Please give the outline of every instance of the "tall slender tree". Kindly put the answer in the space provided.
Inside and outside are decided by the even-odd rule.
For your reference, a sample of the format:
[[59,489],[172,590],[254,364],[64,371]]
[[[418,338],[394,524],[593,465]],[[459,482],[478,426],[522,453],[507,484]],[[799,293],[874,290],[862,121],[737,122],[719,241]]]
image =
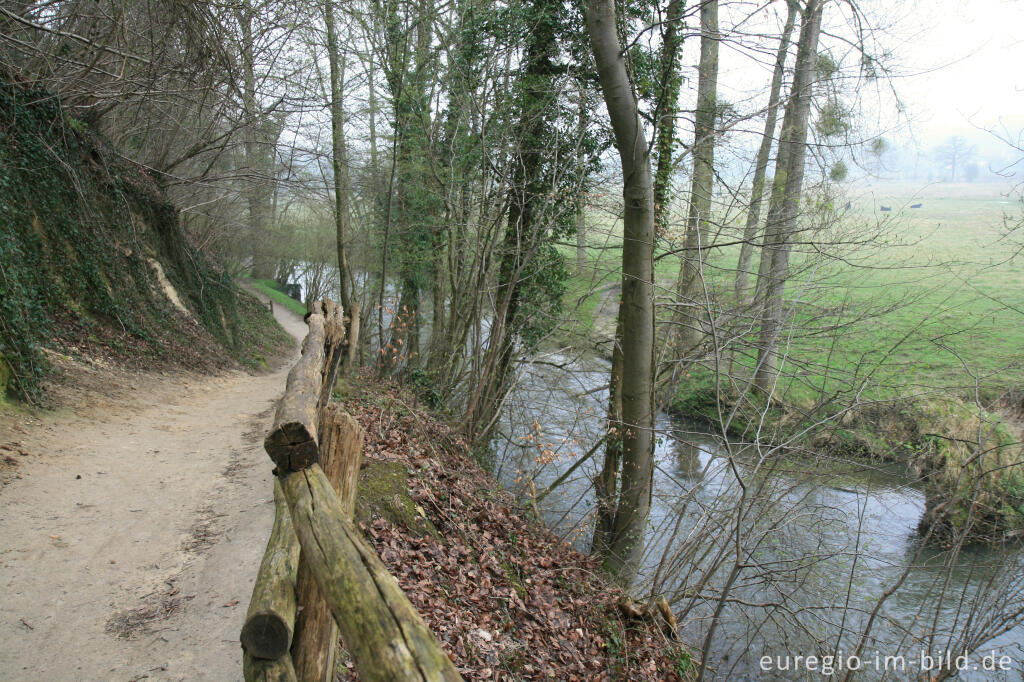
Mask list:
[[685,0],[670,0],[663,20],[664,30],[661,51],[658,96],[653,117],[656,128],[656,151],[657,159],[654,177],[654,193],[656,229],[663,234],[668,227],[669,207],[671,200],[671,177],[676,164],[674,153],[679,94],[682,82],[682,71],[680,67],[680,56],[684,40],[683,14],[686,6]]
[[699,292],[709,225],[711,220],[712,195],[715,175],[714,158],[718,112],[717,93],[719,54],[718,0],[704,0],[700,9],[701,43],[698,78],[694,139],[692,149],[693,163],[685,245],[678,283],[679,309],[682,313],[675,316],[675,323],[679,326],[677,351],[683,355],[697,345],[703,337],[702,308]]
[[749,277],[756,239],[759,230],[765,180],[772,147],[775,138],[785,65],[789,50],[791,37],[797,15],[800,9],[798,0],[786,0],[787,15],[777,51],[769,93],[764,130],[756,158],[743,238],[739,255],[735,285],[736,299],[742,303],[750,296]]
[[563,106],[564,92],[569,90],[568,73],[562,60],[563,42],[569,23],[558,0],[529,0],[523,8],[526,33],[521,73],[515,84],[513,146],[510,155],[507,198],[508,210],[504,233],[497,255],[499,259],[494,314],[488,328],[488,339],[482,362],[484,366],[478,385],[472,390],[465,420],[466,430],[473,439],[485,439],[494,425],[510,386],[514,361],[525,348],[533,348],[546,331],[554,327],[554,313],[559,310],[568,273],[563,255],[551,243],[553,239],[571,235],[575,225],[576,207],[555,199],[559,194],[577,191],[582,168],[573,144],[578,128],[572,108]]
[[249,243],[252,256],[251,272],[254,278],[268,279],[274,276],[274,261],[269,249],[269,228],[272,217],[271,203],[274,150],[285,121],[265,108],[260,101],[257,67],[257,38],[254,23],[259,19],[259,9],[248,0],[244,0],[235,7],[235,17],[238,25],[241,65],[241,94],[244,122],[243,169],[246,175],[245,193],[249,216]]
[[[347,242],[347,226],[349,219],[349,197],[347,148],[345,136],[345,112],[343,98],[345,59],[340,52],[334,0],[323,0],[328,56],[330,67],[330,98],[333,182],[334,188],[334,212],[340,301],[345,315],[349,321],[347,331],[350,332],[353,311],[348,280],[349,276],[346,250]],[[348,333],[350,342],[354,341]]]
[[587,0],[586,23],[601,85],[622,167],[624,212],[623,222],[622,295],[619,311],[617,344],[621,354],[621,372],[612,374],[612,390],[621,402],[621,422],[610,425],[614,432],[611,437],[621,442],[621,473],[608,537],[599,546],[605,567],[623,584],[631,583],[639,570],[649,512],[653,469],[653,358],[654,336],[653,272],[654,218],[653,184],[648,145],[639,115],[636,92],[628,74],[618,33],[614,0]]
[[763,256],[760,276],[763,286],[760,336],[755,385],[768,394],[772,390],[778,374],[778,350],[784,315],[783,297],[789,272],[789,259],[797,226],[806,160],[810,108],[816,72],[817,48],[825,0],[807,0],[803,10],[792,91],[784,116],[772,192],[766,224],[764,253],[769,254],[770,258]]
[[390,0],[382,6],[384,31],[387,39],[382,62],[393,110],[393,166],[386,211],[388,234],[394,232],[400,298],[395,306],[387,352],[381,355],[380,370],[385,373],[392,371],[395,358],[402,358],[411,366],[419,362],[420,314],[423,289],[432,281],[433,251],[437,221],[441,206],[434,190],[427,157],[432,124],[430,90],[435,62],[432,44],[436,14],[433,4],[425,0]]

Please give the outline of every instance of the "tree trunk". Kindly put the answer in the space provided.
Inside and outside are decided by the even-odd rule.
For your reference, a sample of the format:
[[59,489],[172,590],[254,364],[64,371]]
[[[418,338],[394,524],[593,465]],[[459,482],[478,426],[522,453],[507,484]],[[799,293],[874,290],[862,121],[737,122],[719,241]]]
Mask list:
[[695,115],[695,137],[692,149],[693,167],[685,246],[678,284],[678,309],[682,314],[674,315],[674,321],[678,328],[677,354],[681,357],[698,345],[704,335],[703,319],[706,315],[700,295],[705,250],[709,230],[714,174],[714,158],[717,115],[717,86],[719,59],[718,0],[707,0],[701,4],[700,16],[701,30],[701,49],[698,73],[697,104]]
[[591,546],[591,553],[598,556],[605,556],[608,550],[613,532],[617,497],[617,484],[621,466],[623,433],[621,389],[622,381],[622,314],[617,320],[613,346],[607,424],[607,438],[603,465],[595,481],[596,515],[595,526]]
[[671,175],[674,168],[672,149],[675,141],[675,119],[678,109],[678,99],[682,78],[679,63],[679,56],[683,43],[683,35],[680,31],[685,0],[670,0],[666,13],[662,52],[658,103],[655,113],[657,132],[657,164],[653,182],[654,196],[655,223],[659,236],[664,234],[668,227],[671,181]]
[[577,273],[581,273],[586,265],[587,255],[586,226],[586,221],[584,211],[585,200],[581,197],[576,216],[576,261]]
[[[324,8],[327,37],[327,48],[330,65],[330,105],[332,125],[332,152],[333,180],[335,196],[334,212],[336,231],[336,246],[338,267],[340,303],[347,316],[351,306],[348,283],[348,271],[346,251],[346,232],[349,212],[348,199],[346,146],[344,126],[343,92],[345,64],[339,51],[337,32],[334,11],[334,0],[324,0]],[[343,368],[348,365],[343,361]]]
[[621,391],[623,431],[621,435],[622,471],[614,522],[604,558],[604,566],[623,584],[631,584],[639,568],[649,511],[653,468],[653,354],[654,332],[653,283],[654,204],[650,161],[647,143],[638,114],[635,92],[628,76],[618,37],[614,0],[587,0],[586,21],[601,86],[611,121],[623,171],[624,225],[622,268],[622,300],[619,311],[622,333],[622,376],[617,390]]
[[550,191],[544,169],[554,141],[548,127],[557,116],[557,91],[558,61],[557,19],[561,6],[549,0],[534,0],[529,5],[531,28],[524,54],[521,81],[517,83],[519,108],[510,184],[508,217],[500,252],[500,262],[495,296],[497,304],[490,328],[480,381],[469,401],[464,423],[470,440],[482,441],[487,439],[508,392],[510,375],[519,352],[518,343],[522,326],[519,313],[523,283],[537,259],[538,250],[550,228],[548,216],[542,214],[546,198]]
[[762,139],[756,159],[750,199],[737,268],[735,284],[736,299],[740,303],[745,303],[750,295],[749,286],[749,275],[760,219],[766,173],[775,132],[781,97],[781,90],[786,58],[788,54],[791,36],[799,8],[798,0],[787,0],[787,17],[777,52],[770,89],[766,120]]
[[[575,222],[576,238],[576,270],[579,275],[586,266],[587,253],[586,224],[585,210],[586,206],[586,196],[583,190],[586,185],[580,181],[577,201]],[[576,134],[577,145],[576,154],[577,168],[583,169],[586,162],[584,139],[589,121],[586,93],[582,85],[578,91],[578,122]]]
[[765,229],[767,243],[772,245],[770,266],[765,279],[758,365],[755,375],[755,385],[767,394],[771,392],[778,374],[778,348],[783,319],[783,299],[789,260],[799,209],[805,165],[809,116],[823,6],[823,0],[808,0],[803,12],[792,94],[785,113],[780,141],[779,161],[776,168],[771,201]]
[[242,92],[244,124],[243,128],[245,168],[248,175],[244,190],[249,216],[249,228],[248,243],[252,258],[251,275],[258,279],[271,279],[274,275],[274,264],[269,253],[269,231],[270,195],[267,178],[269,172],[266,145],[270,142],[265,134],[266,122],[257,97],[257,84],[254,49],[253,20],[254,10],[249,2],[242,2],[235,11],[241,34]]

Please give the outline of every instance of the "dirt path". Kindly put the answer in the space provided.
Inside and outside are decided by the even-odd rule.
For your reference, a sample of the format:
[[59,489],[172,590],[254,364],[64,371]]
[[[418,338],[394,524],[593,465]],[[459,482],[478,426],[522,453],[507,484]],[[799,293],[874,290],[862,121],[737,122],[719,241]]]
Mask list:
[[[271,463],[260,446],[276,400],[283,390],[289,362],[277,371],[260,377],[237,372],[214,377],[135,375],[110,389],[116,398],[86,393],[78,409],[35,417],[9,415],[0,425],[0,445],[16,442],[27,455],[0,450],[15,459],[17,478],[0,489],[0,680],[241,680],[241,654],[238,635],[272,519]],[[296,337],[306,334],[302,319],[279,306],[276,317]]]

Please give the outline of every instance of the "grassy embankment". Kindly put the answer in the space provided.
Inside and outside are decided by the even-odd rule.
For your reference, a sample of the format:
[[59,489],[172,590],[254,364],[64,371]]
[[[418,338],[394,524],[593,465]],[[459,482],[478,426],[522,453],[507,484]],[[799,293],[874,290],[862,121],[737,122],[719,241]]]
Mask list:
[[[786,355],[769,413],[769,438],[784,440],[810,421],[839,414],[851,404],[867,405],[835,419],[815,446],[849,454],[915,459],[921,474],[931,474],[932,501],[966,500],[977,473],[999,469],[987,475],[979,527],[1016,529],[1024,526],[1024,477],[1006,466],[1020,454],[1012,428],[994,409],[1018,402],[1019,349],[1024,347],[1024,262],[1012,259],[1016,239],[1006,237],[1007,227],[1016,223],[1022,207],[993,185],[942,184],[921,188],[888,186],[851,192],[852,204],[826,232],[803,236],[793,252],[793,276],[785,291],[794,321],[783,342]],[[692,364],[671,400],[673,410],[720,424],[721,408],[739,407],[730,429],[749,438],[767,405],[758,394],[739,395],[756,362],[755,337],[752,333],[733,343],[718,367],[711,360]],[[620,256],[616,227],[598,219],[589,240],[588,263],[570,282],[568,304],[581,319],[578,332],[593,331],[602,289],[616,281]],[[738,246],[711,250],[706,271],[707,287],[727,306],[731,305]],[[656,262],[658,286],[670,294],[678,271],[678,258],[668,257]],[[956,526],[965,519],[966,505],[957,502],[940,522]],[[741,214],[730,219],[718,241],[733,241]],[[960,475],[966,462],[975,472]]]
[[305,305],[301,302],[289,296],[278,288],[277,282],[272,279],[257,279],[244,277],[243,281],[251,285],[254,289],[267,296],[276,303],[283,305],[300,316],[304,316],[308,312]]

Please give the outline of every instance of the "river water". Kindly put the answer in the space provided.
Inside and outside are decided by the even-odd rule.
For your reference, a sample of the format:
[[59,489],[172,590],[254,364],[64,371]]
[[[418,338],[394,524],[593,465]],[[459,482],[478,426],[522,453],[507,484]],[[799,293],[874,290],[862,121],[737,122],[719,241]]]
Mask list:
[[[654,424],[657,432],[651,513],[642,571],[633,590],[639,595],[668,594],[683,627],[683,638],[692,651],[701,652],[722,594],[726,593],[708,651],[710,680],[837,679],[859,664],[856,679],[883,680],[928,679],[943,666],[961,668],[957,680],[1024,680],[1024,561],[1019,549],[965,548],[958,552],[921,546],[916,529],[924,508],[924,493],[899,467],[850,463],[728,440],[700,425],[659,413]],[[497,479],[528,501],[558,478],[602,436],[609,364],[597,358],[551,353],[523,365],[492,445]],[[537,505],[544,521],[583,552],[588,552],[594,506],[592,482],[600,461],[600,451]],[[872,625],[858,656],[851,658],[870,618]],[[965,647],[973,652],[968,658],[956,660]]]
[[[708,651],[714,679],[828,679],[828,661],[836,678],[859,664],[857,679],[916,679],[923,673],[935,674],[949,650],[949,667],[962,669],[957,680],[1024,679],[1024,626],[1024,563],[1018,549],[966,548],[959,552],[922,547],[915,529],[924,509],[924,493],[896,466],[853,464],[726,440],[702,426],[662,414],[657,417],[656,471],[643,571],[634,590],[639,594],[666,593],[672,598],[688,644],[699,652],[726,585],[730,586]],[[607,395],[608,363],[554,353],[523,366],[494,444],[496,476],[526,499],[546,489],[600,438]],[[594,504],[591,485],[600,457],[600,451],[538,505],[545,521],[582,551],[588,551]],[[870,618],[873,624],[858,657],[850,658]],[[956,660],[965,647],[976,650],[967,659]]]

